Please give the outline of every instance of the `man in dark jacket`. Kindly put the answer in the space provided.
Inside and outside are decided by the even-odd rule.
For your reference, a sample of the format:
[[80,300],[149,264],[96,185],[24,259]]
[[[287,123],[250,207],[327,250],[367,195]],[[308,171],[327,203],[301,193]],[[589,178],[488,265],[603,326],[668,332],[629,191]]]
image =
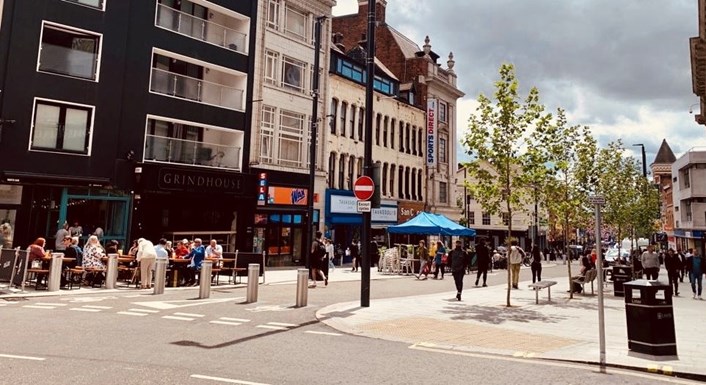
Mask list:
[[481,275],[483,276],[483,287],[487,287],[486,283],[487,279],[488,268],[490,264],[490,259],[489,250],[486,245],[485,240],[481,240],[476,248],[477,268],[477,277],[475,282],[475,286],[478,286]]
[[456,299],[460,302],[463,286],[463,279],[465,275],[466,268],[468,261],[467,262],[468,257],[466,252],[463,250],[461,241],[457,240],[455,244],[455,248],[449,253],[449,257],[451,260],[451,267],[452,273],[457,291]]
[[664,264],[668,274],[668,278],[670,287],[673,287],[675,297],[679,295],[678,285],[679,279],[679,271],[682,271],[683,268],[679,256],[671,249],[669,249],[666,254],[664,260]]

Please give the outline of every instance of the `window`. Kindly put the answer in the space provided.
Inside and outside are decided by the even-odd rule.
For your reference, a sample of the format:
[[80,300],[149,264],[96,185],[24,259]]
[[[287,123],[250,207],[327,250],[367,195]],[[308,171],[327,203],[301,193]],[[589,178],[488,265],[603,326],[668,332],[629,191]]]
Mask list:
[[331,152],[329,158],[328,173],[327,184],[328,188],[334,188],[334,183],[336,163],[336,152]]
[[402,153],[404,152],[404,122],[400,121],[399,124],[399,152]]
[[482,215],[482,225],[491,225],[491,218],[489,213],[487,212],[483,212]]
[[410,146],[410,136],[411,132],[410,129],[410,125],[408,122],[405,127],[405,151],[408,155],[409,154],[411,153]]
[[381,114],[377,114],[376,117],[376,121],[375,140],[375,144],[379,146],[380,144],[381,124]]
[[285,7],[285,21],[284,32],[288,35],[304,41],[306,40],[307,22],[307,16],[303,13],[295,10],[289,7]]
[[388,165],[387,163],[383,163],[381,177],[381,192],[383,196],[387,196],[387,185]]
[[421,157],[423,157],[423,145],[424,147],[423,140],[424,134],[422,129],[421,128],[418,132],[418,147],[419,145],[418,151],[418,155]]
[[279,54],[270,50],[266,50],[265,57],[265,73],[264,77],[266,83],[277,85],[279,84],[278,77],[279,58]]
[[353,189],[353,184],[355,177],[354,173],[355,167],[355,162],[356,160],[354,156],[350,156],[348,163],[348,167],[347,184],[346,183],[348,191]]
[[279,145],[279,160],[280,164],[288,166],[299,167],[303,167],[303,147],[304,129],[305,115],[293,112],[282,110],[280,112],[280,123],[278,139]]
[[502,222],[504,226],[508,226],[509,224],[509,213],[505,212],[504,211],[501,215]]
[[440,101],[438,105],[439,115],[438,113],[438,118],[440,122],[448,123],[447,122],[447,104],[444,102]]
[[336,69],[339,74],[351,80],[359,82],[363,82],[365,78],[365,74],[364,70],[360,67],[348,61],[338,58],[337,61]]
[[363,107],[359,108],[358,129],[358,139],[362,142],[364,139],[364,123],[366,118],[365,115],[365,109],[366,108]]
[[347,156],[345,154],[341,154],[340,157],[339,161],[338,178],[338,188],[340,189],[344,189],[345,173],[345,161]]
[[395,129],[396,121],[393,117],[391,120],[390,129],[390,148],[393,149],[395,148]]
[[63,0],[72,3],[83,5],[88,7],[95,8],[100,10],[104,10],[105,8],[105,0]]
[[439,182],[439,202],[442,203],[447,203],[448,201],[448,192],[447,183],[445,182]]
[[412,153],[413,155],[417,155],[417,130],[415,126],[413,126],[411,134],[411,143]]
[[43,22],[42,34],[37,71],[50,73],[97,81],[98,79],[101,42],[101,36],[97,34]]
[[345,138],[346,132],[346,124],[347,120],[346,113],[347,115],[348,104],[345,102],[341,102],[340,121],[341,136]]
[[385,116],[384,119],[383,124],[383,128],[382,137],[383,147],[387,147],[388,137],[388,126],[389,120],[388,116]]
[[422,170],[420,169],[417,174],[417,195],[419,200],[421,201],[423,200],[422,187]]
[[683,177],[682,178],[684,183],[684,187],[686,188],[690,188],[690,177],[689,172],[690,174],[689,168],[686,168],[683,173]]
[[30,145],[30,149],[37,150],[57,151],[78,154],[90,155],[90,143],[93,119],[93,107],[68,104],[35,99],[33,124]]
[[306,68],[306,63],[284,56],[282,62],[282,80],[283,86],[300,92],[304,92],[304,79]]
[[279,28],[279,18],[280,0],[268,0],[267,17],[267,26],[276,30]]
[[390,164],[389,181],[389,191],[390,189],[389,195],[394,198],[395,175],[396,171],[396,167],[393,163],[391,166]]
[[273,147],[275,127],[275,108],[270,106],[263,106],[262,114],[261,135],[260,157],[262,162],[271,163],[274,161],[273,151]]
[[471,211],[469,212],[468,213],[468,224],[473,225],[475,224],[475,212]]
[[337,112],[339,101],[335,98],[333,98],[331,104],[330,118],[331,118],[329,125],[330,125],[330,133],[336,135],[337,133],[336,127],[337,121]]
[[355,123],[356,111],[356,107],[355,105],[351,105],[350,122],[350,132],[349,137],[354,140],[355,132]]
[[438,141],[439,145],[439,162],[442,163],[446,163],[448,162],[447,155],[447,140],[445,136],[440,136]]
[[398,168],[398,198],[403,199],[404,199],[404,168],[401,164]]
[[373,86],[374,89],[379,91],[387,95],[395,95],[395,87],[393,83],[389,80],[385,79],[375,76]]

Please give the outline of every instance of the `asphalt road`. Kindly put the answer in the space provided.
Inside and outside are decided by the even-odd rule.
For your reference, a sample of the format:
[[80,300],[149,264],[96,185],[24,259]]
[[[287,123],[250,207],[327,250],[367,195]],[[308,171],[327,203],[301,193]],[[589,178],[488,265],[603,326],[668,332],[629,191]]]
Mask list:
[[[0,307],[0,384],[220,384],[409,384],[432,383],[459,384],[630,384],[690,383],[680,380],[634,372],[609,370],[609,374],[596,373],[596,368],[578,365],[453,352],[343,334],[315,320],[315,311],[328,304],[359,299],[360,282],[345,282],[309,290],[309,307],[294,308],[295,285],[285,284],[262,285],[259,289],[259,302],[252,304],[244,304],[245,289],[214,290],[209,300],[196,300],[197,290],[169,291],[163,296],[137,295],[131,291],[115,294],[43,298],[21,301]],[[372,298],[409,296],[453,290],[453,279],[419,281],[408,278],[372,281]],[[545,269],[546,277],[566,274],[564,265]],[[505,278],[505,270],[489,278],[489,284],[501,284]],[[333,274],[349,274],[340,270]]]

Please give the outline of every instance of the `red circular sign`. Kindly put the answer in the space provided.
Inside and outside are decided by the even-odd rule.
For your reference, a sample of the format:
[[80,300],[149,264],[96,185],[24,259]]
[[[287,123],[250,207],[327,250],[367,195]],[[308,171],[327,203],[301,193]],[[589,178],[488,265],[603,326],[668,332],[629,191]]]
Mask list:
[[355,180],[353,189],[355,197],[359,200],[365,201],[370,199],[373,195],[375,186],[373,181],[370,177],[366,176],[361,176]]

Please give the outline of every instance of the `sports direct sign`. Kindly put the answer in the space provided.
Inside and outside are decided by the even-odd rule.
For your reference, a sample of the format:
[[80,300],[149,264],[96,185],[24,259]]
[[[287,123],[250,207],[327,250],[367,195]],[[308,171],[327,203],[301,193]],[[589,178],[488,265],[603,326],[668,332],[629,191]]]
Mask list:
[[426,160],[427,166],[436,166],[436,154],[435,147],[436,149],[437,126],[437,116],[436,116],[438,105],[438,100],[429,98],[427,103],[426,126],[427,141],[426,146]]

